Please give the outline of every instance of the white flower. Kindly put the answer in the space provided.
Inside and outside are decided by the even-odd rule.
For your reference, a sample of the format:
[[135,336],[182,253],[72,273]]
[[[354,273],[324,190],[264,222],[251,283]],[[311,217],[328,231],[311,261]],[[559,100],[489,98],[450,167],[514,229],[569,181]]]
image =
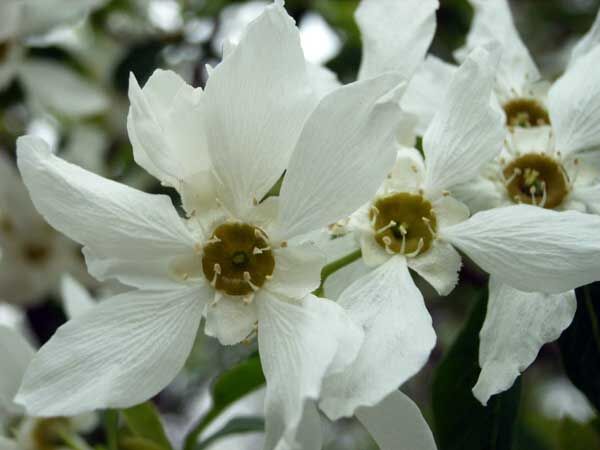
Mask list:
[[[90,272],[100,280],[114,278],[136,289],[107,300],[63,326],[33,360],[17,398],[28,410],[44,416],[85,411],[97,408],[131,406],[156,394],[178,373],[188,355],[202,317],[206,318],[205,332],[229,346],[257,334],[266,383],[267,448],[311,448],[318,433],[314,401],[319,396],[323,377],[347,366],[356,355],[363,335],[336,303],[314,297],[310,292],[319,286],[323,255],[299,237],[350,214],[373,195],[394,161],[394,128],[401,114],[395,104],[401,78],[391,74],[337,89],[319,102],[310,89],[297,29],[280,4],[272,5],[248,27],[239,45],[211,72],[205,91],[191,88],[172,72],[157,71],[141,90],[133,77],[130,88],[131,107],[128,126],[136,161],[165,184],[175,187],[181,194],[187,218],[182,220],[167,196],[146,194],[97,176],[57,158],[38,140],[26,136],[18,142],[18,163],[35,204],[53,226],[82,243]],[[280,197],[262,200],[286,169]],[[298,436],[298,427],[308,432]]]
[[105,109],[108,105],[108,99],[99,89],[71,70],[60,64],[27,55],[27,48],[30,38],[47,32],[61,25],[73,24],[83,19],[94,8],[99,6],[102,2],[98,0],[4,0],[0,5],[0,90],[6,88],[14,78],[18,78],[26,90],[28,101],[66,116],[75,117],[95,114]]
[[0,301],[26,305],[41,301],[49,295],[58,294],[59,281],[63,273],[70,272],[83,281],[91,281],[86,273],[79,245],[52,229],[35,209],[25,187],[12,163],[7,157],[0,155],[0,248],[3,254],[0,260]]

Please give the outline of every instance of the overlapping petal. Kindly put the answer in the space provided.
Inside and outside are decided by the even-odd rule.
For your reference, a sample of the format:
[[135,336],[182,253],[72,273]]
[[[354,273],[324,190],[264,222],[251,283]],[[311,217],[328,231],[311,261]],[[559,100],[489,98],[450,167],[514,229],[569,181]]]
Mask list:
[[590,186],[580,187],[579,186],[575,187],[572,193],[572,197],[576,200],[583,202],[591,213],[600,215],[600,184]]
[[571,58],[569,62],[569,66],[573,64],[580,58],[585,55],[599,44],[600,44],[600,11],[596,14],[596,18],[590,30],[585,34],[573,48],[571,54]]
[[70,319],[83,315],[95,306],[96,302],[86,288],[71,276],[67,274],[62,277],[61,284],[61,292],[63,300],[63,304],[67,315]]
[[209,336],[216,337],[222,345],[234,345],[250,337],[256,330],[258,315],[257,307],[255,303],[245,304],[240,297],[237,298],[224,295],[216,304],[209,304],[206,310],[206,316],[205,333]]
[[485,405],[491,396],[510,388],[515,380],[535,359],[542,345],[558,338],[563,330],[568,327],[574,317],[577,305],[574,291],[569,291],[558,294],[545,294],[537,292],[523,292],[504,284],[492,276],[489,287],[489,301],[485,320],[480,335],[479,363],[482,369],[476,385],[473,390],[476,397]]
[[561,293],[577,287],[600,279],[600,238],[598,231],[600,224],[600,216],[572,211],[559,212],[528,205],[514,205],[477,213],[468,220],[448,228],[444,229],[444,237],[474,260],[481,268],[496,277],[498,281],[527,292]]
[[16,400],[25,407],[30,415],[51,416],[73,415],[96,409],[129,407],[147,400],[165,387],[177,374],[183,366],[194,341],[206,302],[202,288],[192,287],[183,287],[179,289],[158,292],[139,290],[121,294],[103,302],[87,313],[68,322],[60,328],[47,344],[42,347],[30,365]]
[[375,405],[401,385],[423,367],[427,360],[436,340],[430,316],[425,306],[423,297],[411,278],[405,258],[396,256],[367,275],[357,280],[342,293],[338,302],[348,313],[355,323],[359,324],[365,329],[365,340],[355,361],[343,372],[332,375],[325,380],[320,408],[333,420],[353,415],[358,407]]
[[5,410],[18,412],[22,409],[14,404],[13,400],[18,390],[23,378],[23,376],[34,354],[34,350],[30,344],[16,331],[4,325],[0,325],[0,361],[2,361],[2,375],[0,378],[0,411]]
[[437,291],[439,295],[447,295],[452,291],[459,281],[459,272],[462,266],[462,259],[459,253],[448,243],[440,240],[436,240],[428,251],[417,257],[408,259],[408,266],[422,277]]

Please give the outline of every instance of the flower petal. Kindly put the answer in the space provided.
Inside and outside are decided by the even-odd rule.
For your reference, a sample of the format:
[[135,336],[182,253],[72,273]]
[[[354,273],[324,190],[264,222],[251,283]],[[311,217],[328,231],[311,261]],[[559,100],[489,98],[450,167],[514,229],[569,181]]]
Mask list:
[[200,88],[195,89],[172,71],[156,70],[141,89],[134,75],[130,74],[129,95],[131,104],[127,124],[129,134],[133,147],[136,162],[154,176],[163,182],[179,189],[183,180],[199,172],[207,172],[211,166],[204,135],[203,120],[199,106],[203,93]]
[[[113,277],[133,284],[132,276],[143,279],[138,283],[145,287],[165,282],[169,260],[177,256],[193,253],[194,240],[167,196],[147,194],[98,176],[66,162],[53,155],[44,141],[28,136],[18,139],[18,165],[36,207],[52,226],[85,246],[90,272],[102,279]],[[155,279],[155,274],[148,275],[145,271],[147,267],[158,263],[164,268],[162,279]]]
[[579,200],[585,204],[588,210],[592,213],[600,215],[600,184],[595,184],[597,185],[583,187],[575,186],[571,194],[574,199]]
[[0,411],[5,410],[17,412],[21,412],[21,408],[13,403],[14,398],[22,381],[26,369],[34,355],[35,351],[29,343],[15,330],[4,325],[0,325],[0,359],[2,362],[2,375],[0,378]]
[[82,20],[92,11],[103,4],[104,0],[45,0],[41,2],[37,0],[23,0],[23,19],[21,25],[21,32],[24,34],[39,34],[47,32],[57,27],[67,25],[73,25]]
[[437,450],[432,432],[417,405],[408,397],[400,391],[395,391],[377,405],[369,408],[359,408],[356,413],[357,417],[374,439],[380,450]]
[[478,47],[483,46],[493,41],[500,43],[502,47],[502,56],[497,71],[497,83],[502,97],[527,94],[526,89],[532,82],[539,80],[540,74],[529,52],[523,43],[515,27],[509,5],[507,0],[469,0],[475,9],[475,13],[465,46],[457,51],[455,55],[459,61],[463,60],[469,52]]
[[97,114],[105,110],[109,104],[108,97],[96,86],[73,71],[58,63],[40,59],[29,58],[19,66],[19,76],[30,96],[44,107],[60,114],[75,118]]
[[441,197],[434,202],[433,203],[433,207],[437,220],[437,226],[439,230],[456,224],[466,220],[469,218],[470,214],[469,208],[463,203],[449,195]]
[[334,90],[342,86],[337,77],[337,74],[326,67],[318,64],[307,62],[307,73],[311,84],[315,92],[319,99],[322,98]]
[[486,405],[490,397],[511,387],[515,380],[535,359],[541,347],[546,343],[556,340],[573,319],[577,305],[574,291],[571,290],[560,294],[546,294],[535,292],[523,292],[502,283],[493,276],[490,279],[490,293],[486,316],[480,335],[479,363],[482,370],[473,392],[482,404]]
[[76,280],[71,276],[67,274],[62,276],[61,285],[61,292],[65,311],[69,319],[73,319],[86,313],[96,305],[96,302],[89,292]]
[[493,54],[481,48],[473,51],[457,71],[447,91],[443,104],[433,119],[423,138],[423,145],[427,167],[426,178],[426,189],[433,196],[443,190],[477,176],[484,166],[500,153],[505,133],[503,116],[491,106],[490,99],[494,78]]
[[207,306],[206,316],[205,333],[209,336],[216,337],[222,345],[234,345],[248,338],[256,329],[256,324],[258,320],[258,315],[257,308],[255,303],[245,304],[240,297],[232,297],[224,295],[216,304]]
[[549,293],[560,293],[600,279],[600,237],[598,233],[600,226],[600,217],[573,211],[558,212],[528,205],[514,205],[477,213],[466,221],[445,229],[443,237],[470,257],[484,270],[493,275],[500,281],[527,292],[538,291]]
[[390,172],[390,178],[385,182],[400,192],[417,192],[421,187],[424,179],[425,169],[425,165],[420,152],[414,148],[401,147],[397,153],[395,164]]
[[422,277],[442,296],[447,295],[452,291],[457,284],[459,279],[459,272],[462,266],[462,259],[459,253],[455,250],[453,246],[440,240],[436,240],[429,250],[425,253],[415,258],[409,258],[408,263],[409,267],[416,272]]
[[193,344],[205,304],[202,288],[185,287],[175,290],[158,292],[138,290],[122,294],[100,303],[89,312],[68,322],[60,328],[47,344],[42,347],[29,366],[16,401],[25,406],[30,415],[49,416],[66,416],[103,408],[124,408],[138,404],[157,394],[175,377],[184,364]]
[[554,83],[548,94],[548,104],[551,121],[555,132],[556,140],[556,146],[564,155],[594,147],[600,145],[600,124],[597,118],[600,113],[600,83],[596,82],[600,74],[600,68],[597,63],[600,56],[600,45],[581,58],[567,70],[561,78]]
[[288,167],[280,194],[281,208],[279,214],[280,234],[284,239],[316,230],[346,217],[372,198],[393,165],[396,156],[395,137],[395,128],[401,117],[401,112],[397,104],[398,86],[402,81],[398,75],[387,74],[372,80],[356,82],[337,89],[323,99],[308,120],[300,136]]
[[[334,302],[309,295],[299,302],[291,303],[261,292],[258,299],[259,317],[258,337],[261,360],[267,383],[266,408],[266,438],[265,449],[299,449],[298,434],[307,401],[316,400],[319,396],[323,379],[329,373],[341,370],[355,358],[362,342],[362,332],[350,319],[342,308]],[[307,447],[300,447],[304,450],[312,450]]]
[[253,203],[253,199],[260,200],[275,183],[287,167],[288,161],[306,118],[317,103],[307,75],[305,59],[300,43],[298,30],[281,5],[275,4],[267,7],[263,13],[248,26],[241,41],[231,52],[212,72],[206,85],[203,110],[210,156],[219,181],[219,197],[233,213],[243,217],[244,213]]
[[0,5],[0,42],[4,42],[9,41],[19,33],[19,25],[21,21],[23,2],[18,0],[4,0]]
[[273,250],[274,257],[276,262],[272,280],[267,283],[266,288],[272,293],[295,299],[303,298],[311,292],[318,288],[320,284],[321,269],[326,264],[326,257],[317,247],[309,243],[298,245]]
[[16,441],[2,436],[0,436],[0,448],[3,450],[20,450],[21,447],[20,447]]
[[573,48],[571,54],[571,58],[569,62],[570,66],[577,62],[579,58],[580,58],[588,53],[597,46],[600,42],[600,10],[596,16],[595,20],[591,28],[579,41]]
[[365,340],[355,361],[343,372],[329,376],[324,383],[320,407],[331,420],[353,415],[358,407],[375,405],[405,382],[424,366],[435,343],[436,338],[431,318],[425,306],[422,295],[413,282],[404,258],[397,256],[364,277],[354,282],[339,298],[338,304],[347,310],[354,322],[362,326],[365,331]]
[[375,77],[387,72],[398,72],[407,78],[411,77],[414,72],[422,62],[434,36],[436,25],[436,11],[439,6],[438,0],[362,0],[354,15],[360,30],[363,43],[362,60],[358,78],[362,80]]
[[435,114],[440,108],[452,79],[458,67],[448,63],[432,55],[428,55],[424,62],[417,70],[409,82],[406,92],[401,101],[401,104],[404,110],[417,116],[418,120],[416,127],[417,133],[422,136],[431,122]]

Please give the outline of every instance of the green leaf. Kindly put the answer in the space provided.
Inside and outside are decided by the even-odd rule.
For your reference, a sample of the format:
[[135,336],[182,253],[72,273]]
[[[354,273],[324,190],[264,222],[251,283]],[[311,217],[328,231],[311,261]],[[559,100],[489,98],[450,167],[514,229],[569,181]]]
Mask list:
[[516,382],[510,390],[492,397],[485,408],[473,395],[472,391],[480,372],[478,361],[479,333],[485,317],[487,302],[487,292],[483,292],[478,299],[471,312],[469,319],[437,370],[433,384],[433,411],[438,444],[440,450],[507,450],[512,448],[513,434],[520,398],[520,379]]
[[194,427],[186,438],[184,450],[193,450],[201,433],[214,419],[220,415],[223,410],[244,396],[262,386],[265,382],[265,380],[258,353],[245,361],[235,366],[222,374],[218,377],[213,385],[211,390],[213,403],[212,407],[209,411]]
[[206,448],[215,441],[229,435],[263,431],[264,429],[264,419],[261,417],[239,417],[231,420],[221,429],[200,443],[194,450],[202,450]]
[[118,444],[117,446],[118,436],[118,426],[119,414],[117,410],[107,410],[104,414],[104,424],[107,444],[109,450],[118,450]]
[[600,448],[600,436],[594,428],[588,424],[581,424],[569,418],[565,418],[561,423],[559,434],[559,448],[562,450],[591,450]]
[[583,392],[596,409],[600,411],[600,284],[599,282],[576,289],[577,309],[573,322],[562,334],[558,341],[566,373],[575,386]]
[[119,450],[161,450],[164,448],[153,441],[139,436],[127,436],[120,439],[119,444]]
[[167,437],[161,422],[160,417],[154,405],[149,401],[121,411],[126,421],[128,426],[134,435],[143,438],[148,441],[152,441],[157,447],[168,450],[172,450],[172,447]]

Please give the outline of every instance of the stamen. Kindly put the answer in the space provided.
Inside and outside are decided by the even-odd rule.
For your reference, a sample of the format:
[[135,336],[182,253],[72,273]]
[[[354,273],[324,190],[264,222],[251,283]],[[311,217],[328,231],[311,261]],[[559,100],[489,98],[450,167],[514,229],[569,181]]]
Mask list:
[[214,235],[207,241],[207,244],[214,244],[222,242],[222,241],[218,236]]
[[246,272],[243,272],[243,278],[246,283],[251,287],[254,292],[255,290],[255,292],[259,290],[259,287],[254,284],[251,280],[251,276],[249,272],[248,271],[244,271]]
[[542,209],[545,205],[547,200],[547,195],[546,182],[544,181],[541,182],[542,190],[542,198],[538,206],[542,207]]
[[385,236],[381,238],[385,246],[385,250],[387,254],[393,255],[394,253],[391,249],[390,247],[392,243],[392,241],[390,237],[389,236]]
[[417,248],[414,252],[404,255],[407,257],[414,257],[418,255],[421,251],[424,245],[424,239],[420,237]]
[[[395,227],[397,224],[395,221],[391,220],[387,225],[377,230],[376,229],[376,234],[378,234],[382,233],[391,228]],[[402,227],[400,230],[401,230],[402,233]]]
[[221,292],[217,291],[215,291],[215,295],[212,302],[210,304],[211,307],[215,307],[219,301],[223,298],[223,294]]
[[531,201],[532,205],[537,206],[537,203],[535,197],[536,189],[534,185],[532,185],[529,190],[530,195],[531,197]]
[[243,296],[242,300],[245,305],[249,305],[253,302],[254,298],[254,293],[251,293],[244,296]]
[[214,274],[212,279],[210,283],[213,288],[216,288],[216,284],[218,276],[221,275],[221,266],[217,263],[215,263],[213,267]]
[[511,184],[515,179],[515,178],[519,176],[522,172],[520,168],[514,168],[512,175],[507,179],[505,179],[504,184],[507,185]]
[[402,233],[402,239],[400,251],[401,254],[404,254],[406,246],[406,233]]
[[435,232],[432,228],[431,225],[431,221],[429,218],[423,217],[421,218],[427,227],[432,237],[434,238],[436,237],[436,233]]
[[266,251],[272,250],[270,246],[267,246],[263,248],[255,247],[253,249],[253,253],[254,255],[261,254]]

